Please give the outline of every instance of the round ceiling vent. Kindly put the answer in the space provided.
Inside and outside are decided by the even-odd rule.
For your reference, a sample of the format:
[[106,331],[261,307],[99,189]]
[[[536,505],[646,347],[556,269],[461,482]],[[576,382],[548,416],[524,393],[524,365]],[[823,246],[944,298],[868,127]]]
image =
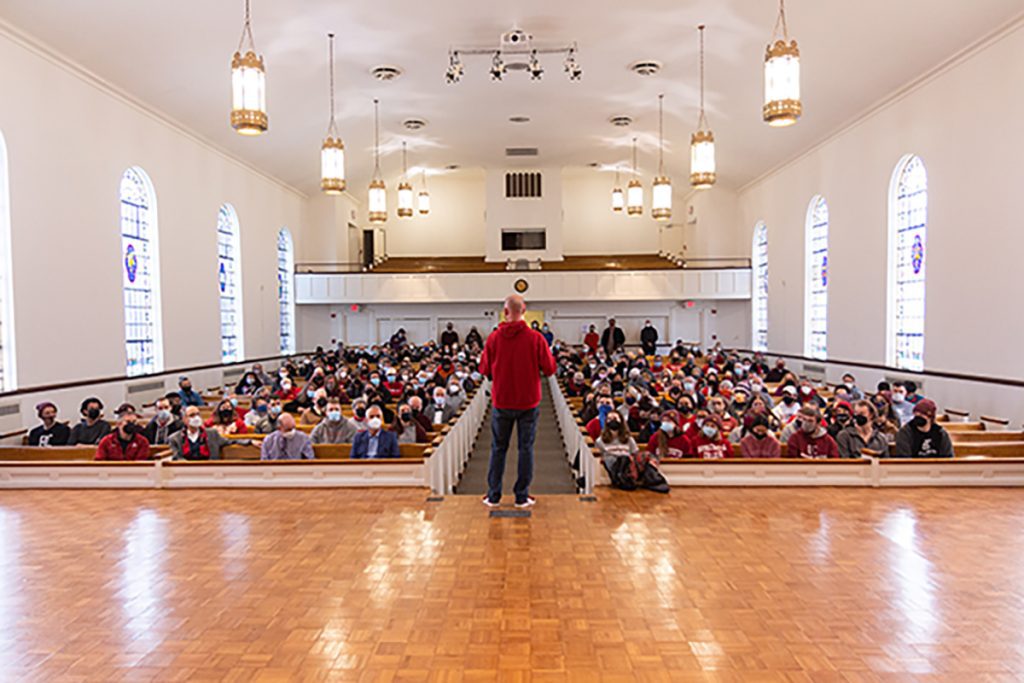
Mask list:
[[395,80],[402,75],[402,70],[398,67],[390,65],[381,65],[372,68],[370,73],[379,81],[391,81]]
[[627,127],[631,125],[633,121],[631,117],[623,115],[614,116],[609,119],[610,123],[615,126],[620,127]]
[[459,169],[459,165],[455,164],[450,164],[445,167],[445,169],[450,171],[457,170]]
[[403,125],[406,129],[414,131],[419,130],[425,127],[427,123],[424,119],[416,118],[410,118],[403,121]]
[[527,116],[518,115],[514,116],[510,116],[508,120],[513,123],[522,124],[528,123],[532,120]]
[[656,74],[661,70],[662,66],[660,62],[653,60],[641,60],[630,65],[629,69],[636,74],[643,76],[650,76]]

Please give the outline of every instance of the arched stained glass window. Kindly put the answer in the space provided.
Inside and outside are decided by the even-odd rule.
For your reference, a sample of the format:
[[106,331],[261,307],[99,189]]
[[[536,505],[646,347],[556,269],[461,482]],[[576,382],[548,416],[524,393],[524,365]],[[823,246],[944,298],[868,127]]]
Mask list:
[[279,308],[279,328],[280,350],[282,354],[295,354],[295,323],[294,316],[295,312],[294,293],[294,248],[291,235],[287,228],[283,228],[278,232],[277,243],[277,273]]
[[12,391],[17,388],[14,337],[13,293],[12,278],[13,267],[12,258],[7,150],[3,136],[0,132],[0,391]]
[[754,351],[766,351],[768,344],[768,240],[767,227],[764,222],[760,222],[754,227],[752,250],[752,342]]
[[163,368],[157,212],[155,192],[149,178],[141,168],[133,167],[124,172],[120,184],[120,224],[122,248],[120,256],[123,287],[126,355],[126,375],[135,376],[160,372]]
[[217,225],[218,249],[218,283],[220,303],[222,362],[226,363],[237,362],[244,359],[240,237],[239,222],[234,208],[226,203],[219,209]]
[[805,231],[805,256],[806,278],[805,301],[805,356],[825,360],[827,356],[828,282],[828,271],[829,261],[828,246],[829,216],[828,205],[823,197],[817,196],[811,200],[807,215]]
[[890,190],[888,311],[887,360],[889,364],[902,369],[924,371],[927,220],[927,171],[920,157],[910,155],[901,160],[895,169]]

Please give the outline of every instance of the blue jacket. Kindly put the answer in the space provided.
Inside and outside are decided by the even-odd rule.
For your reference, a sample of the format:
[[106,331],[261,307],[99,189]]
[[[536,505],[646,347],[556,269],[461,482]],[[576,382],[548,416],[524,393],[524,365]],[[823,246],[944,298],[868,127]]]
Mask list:
[[[397,458],[401,456],[397,437],[394,432],[382,429],[378,434],[378,445],[377,452],[374,458]],[[368,453],[370,440],[370,432],[366,430],[357,433],[354,438],[351,450],[351,459],[369,459]]]
[[196,406],[203,406],[205,403],[200,394],[193,389],[187,392],[181,389],[180,388],[178,393],[181,398],[183,407]]

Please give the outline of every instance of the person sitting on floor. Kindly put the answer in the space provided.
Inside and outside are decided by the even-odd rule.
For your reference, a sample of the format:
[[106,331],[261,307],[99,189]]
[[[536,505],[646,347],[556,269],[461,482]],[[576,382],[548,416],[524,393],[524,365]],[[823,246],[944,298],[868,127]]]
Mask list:
[[37,415],[43,423],[30,430],[28,437],[28,446],[62,446],[67,444],[70,438],[71,430],[66,424],[57,422],[56,418],[58,411],[56,405],[46,400],[36,406]]
[[913,408],[913,418],[897,433],[894,453],[896,457],[929,458],[951,458],[955,456],[953,444],[947,431],[936,422],[937,406],[932,400],[921,398]]
[[264,438],[261,448],[261,460],[294,460],[307,459],[311,460],[315,458],[310,436],[298,430],[293,415],[284,412],[278,420],[278,429]]
[[427,432],[423,428],[417,421],[410,406],[406,404],[402,404],[398,406],[395,420],[392,424],[391,429],[396,434],[399,444],[404,443],[427,443],[429,439]]
[[145,427],[143,434],[151,445],[163,445],[168,444],[170,435],[184,428],[184,423],[172,414],[170,401],[165,397],[161,397],[155,402],[156,414]]
[[344,417],[340,400],[336,398],[330,398],[326,406],[326,418],[314,427],[310,436],[313,444],[334,444],[351,443],[358,430],[351,420]]
[[124,403],[114,412],[118,419],[116,429],[102,438],[97,447],[95,459],[99,461],[124,461],[147,460],[150,456],[150,444],[142,434],[142,430],[137,423],[137,417],[135,409],[131,404]]
[[840,458],[859,459],[864,455],[863,451],[867,450],[877,457],[884,457],[888,455],[888,438],[876,427],[877,412],[875,407],[870,401],[860,400],[853,405],[853,423],[840,432],[836,438]]
[[68,445],[74,445],[78,444],[89,445],[99,444],[100,440],[111,432],[110,423],[102,419],[103,403],[97,397],[89,397],[82,401],[80,411],[83,417],[82,421],[71,430]]
[[358,433],[354,438],[351,453],[352,459],[366,459],[397,458],[401,456],[398,441],[395,434],[383,428],[382,413],[379,406],[373,405],[367,411],[367,429]]
[[778,458],[781,454],[781,445],[770,429],[767,413],[754,414],[746,434],[740,441],[740,451],[741,457],[750,458]]
[[190,406],[185,409],[184,429],[172,433],[168,440],[172,455],[174,459],[195,460],[221,460],[222,449],[231,444],[243,445],[249,442],[229,439],[213,428],[207,428],[203,426],[203,420],[199,408],[195,406]]
[[801,407],[794,424],[796,428],[788,439],[787,446],[787,456],[791,458],[821,459],[826,458],[839,458],[838,447],[834,439],[830,436],[822,423],[820,410],[815,406],[809,403]]

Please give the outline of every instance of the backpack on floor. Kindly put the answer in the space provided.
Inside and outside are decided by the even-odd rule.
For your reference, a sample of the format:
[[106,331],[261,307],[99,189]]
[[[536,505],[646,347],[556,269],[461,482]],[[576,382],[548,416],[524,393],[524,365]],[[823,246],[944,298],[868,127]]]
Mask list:
[[630,491],[636,490],[639,486],[638,477],[638,471],[632,458],[628,455],[616,456],[611,463],[605,462],[605,467],[608,473],[613,487],[623,490]]
[[640,473],[638,484],[641,487],[659,493],[669,493],[670,489],[668,482],[660,471],[651,463],[647,461]]

